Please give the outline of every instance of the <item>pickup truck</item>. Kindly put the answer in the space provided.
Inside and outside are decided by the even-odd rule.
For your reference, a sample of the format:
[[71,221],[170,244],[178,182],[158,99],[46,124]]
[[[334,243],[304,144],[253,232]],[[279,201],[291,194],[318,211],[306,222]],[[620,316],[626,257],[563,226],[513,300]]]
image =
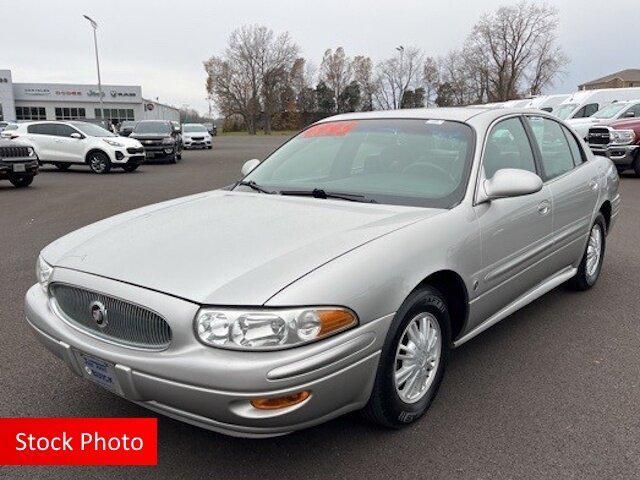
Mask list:
[[640,118],[634,118],[607,123],[606,125],[595,125],[589,129],[586,139],[593,153],[597,155],[607,156],[613,162],[620,173],[630,169],[634,170],[636,175],[640,177]]

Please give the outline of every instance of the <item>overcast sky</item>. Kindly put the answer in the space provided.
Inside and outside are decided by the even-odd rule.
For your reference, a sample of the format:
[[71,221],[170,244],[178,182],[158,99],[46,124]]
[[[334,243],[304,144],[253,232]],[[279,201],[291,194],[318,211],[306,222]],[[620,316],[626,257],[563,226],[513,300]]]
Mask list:
[[[502,5],[516,3],[511,0],[395,0],[325,0],[321,1],[279,0],[258,1],[234,0],[217,1],[213,0],[108,0],[0,0],[0,68],[10,68],[15,82],[96,83],[96,76],[91,29],[81,15],[86,13],[99,22],[99,44],[103,83],[143,85],[143,96],[179,106],[186,104],[203,112],[207,111],[203,60],[223,50],[229,34],[236,26],[260,22],[278,31],[288,30],[301,48],[303,55],[317,65],[326,47],[343,46],[349,55],[367,54],[377,61],[392,54],[397,44],[419,46],[428,55],[436,56],[460,45],[480,15]],[[639,68],[637,46],[640,22],[637,0],[609,0],[605,4],[581,0],[549,0],[558,8],[560,16],[559,41],[571,60],[567,74],[548,93],[571,92],[579,83],[625,68]]]

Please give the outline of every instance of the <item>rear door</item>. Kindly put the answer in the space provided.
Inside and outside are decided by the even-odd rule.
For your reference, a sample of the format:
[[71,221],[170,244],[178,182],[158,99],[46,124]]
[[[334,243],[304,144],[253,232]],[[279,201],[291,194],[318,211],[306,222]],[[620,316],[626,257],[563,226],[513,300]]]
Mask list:
[[55,155],[56,124],[44,122],[42,123],[31,124],[27,125],[27,139],[34,145],[37,155],[41,161],[55,161]]
[[[482,269],[479,275],[477,289],[478,297],[474,300],[472,321],[481,320],[488,318],[554,273],[553,269],[545,262],[539,262],[551,252],[552,216],[551,193],[546,186],[540,192],[511,198],[498,199],[478,204],[474,207],[481,231],[482,241]],[[497,122],[489,131],[484,149],[479,189],[484,180],[492,178],[498,170],[508,168],[522,169],[540,174],[529,135],[521,116],[514,116]]]
[[572,132],[559,122],[546,117],[530,115],[528,121],[535,143],[534,147],[539,158],[542,169],[542,177],[552,196],[553,207],[554,265],[559,269],[575,263],[581,259],[598,197],[598,173],[593,163],[586,160],[589,159]]

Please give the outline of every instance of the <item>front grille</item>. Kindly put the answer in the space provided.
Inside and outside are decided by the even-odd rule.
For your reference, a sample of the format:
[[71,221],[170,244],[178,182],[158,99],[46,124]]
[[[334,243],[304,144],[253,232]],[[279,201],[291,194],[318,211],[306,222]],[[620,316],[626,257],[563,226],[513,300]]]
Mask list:
[[6,158],[29,157],[29,148],[25,146],[6,146],[4,147],[0,147],[0,158],[4,159]]
[[200,141],[204,140],[204,137],[192,137],[192,140],[195,141]]
[[142,154],[144,151],[145,150],[141,147],[130,147],[126,149],[129,154]]
[[610,141],[610,130],[606,127],[591,127],[587,136],[587,142],[592,145],[607,145]]
[[[160,349],[168,347],[171,341],[171,329],[164,319],[157,314],[143,307],[115,298],[91,291],[62,284],[52,284],[50,289],[57,307],[67,320],[78,327],[100,337],[122,344],[139,348]],[[106,320],[100,327],[94,316],[91,307],[99,302],[106,312]]]

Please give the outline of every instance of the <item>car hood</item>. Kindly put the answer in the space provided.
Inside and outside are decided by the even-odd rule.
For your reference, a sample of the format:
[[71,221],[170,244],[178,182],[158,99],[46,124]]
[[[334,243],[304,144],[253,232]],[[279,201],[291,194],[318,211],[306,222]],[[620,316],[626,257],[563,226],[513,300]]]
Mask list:
[[42,253],[45,260],[57,267],[73,269],[118,280],[164,292],[202,304],[262,305],[272,296],[301,277],[337,257],[364,244],[409,224],[440,213],[444,210],[369,204],[331,200],[224,191],[220,190],[183,198],[150,206],[107,219],[74,232],[50,244]]
[[124,136],[119,136],[115,138],[112,138],[119,143],[120,143],[126,147],[141,147],[142,145],[139,140],[132,138]]

